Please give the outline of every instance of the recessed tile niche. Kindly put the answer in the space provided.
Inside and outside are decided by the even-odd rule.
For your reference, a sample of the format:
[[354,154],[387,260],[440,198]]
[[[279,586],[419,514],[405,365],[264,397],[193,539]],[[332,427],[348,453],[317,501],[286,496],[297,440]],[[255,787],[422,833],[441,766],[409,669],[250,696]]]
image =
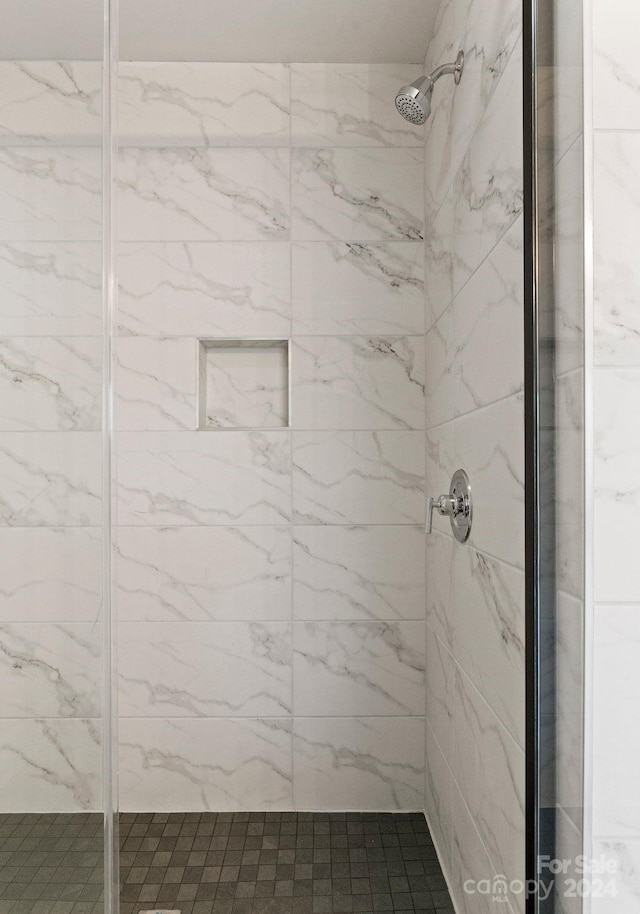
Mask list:
[[199,359],[199,424],[201,429],[289,427],[289,344],[287,340],[249,339],[245,340],[201,340]]

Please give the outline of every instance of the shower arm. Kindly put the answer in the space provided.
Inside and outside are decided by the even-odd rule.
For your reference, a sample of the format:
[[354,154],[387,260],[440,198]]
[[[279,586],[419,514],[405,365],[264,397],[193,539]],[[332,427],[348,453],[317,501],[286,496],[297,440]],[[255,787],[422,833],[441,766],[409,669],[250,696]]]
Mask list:
[[456,85],[459,84],[461,77],[464,64],[464,56],[463,52],[459,52],[455,62],[444,64],[433,70],[425,79],[429,81],[433,84],[443,76],[448,75],[453,75]]
[[457,69],[456,63],[450,63],[448,64],[443,64],[432,71],[428,78],[434,83],[443,76],[448,75],[452,75],[456,73]]

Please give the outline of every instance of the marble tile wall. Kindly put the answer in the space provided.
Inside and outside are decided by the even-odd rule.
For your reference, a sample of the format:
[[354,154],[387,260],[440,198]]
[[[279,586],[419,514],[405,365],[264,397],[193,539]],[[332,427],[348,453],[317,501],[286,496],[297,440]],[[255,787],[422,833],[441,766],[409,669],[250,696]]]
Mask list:
[[[118,273],[116,403],[121,802],[124,809],[418,809],[423,805],[425,682],[424,621],[424,132],[401,121],[392,105],[395,88],[420,74],[420,66],[122,63],[119,74]],[[0,63],[0,403],[0,562],[2,574],[0,679],[4,723],[0,782],[3,810],[99,808],[99,716],[101,296],[100,71],[93,63]],[[289,428],[198,430],[198,340],[291,339],[291,413]]]
[[75,811],[101,808],[101,524],[102,506],[101,451],[102,323],[101,232],[101,102],[100,69],[96,64],[12,63],[0,63],[0,396],[0,668],[0,809],[4,812]]
[[[422,809],[425,747],[424,364],[424,134],[397,117],[393,92],[421,69],[413,66],[122,64],[120,68],[119,274],[117,406],[118,440],[118,567],[121,804],[123,809]],[[252,338],[291,339],[291,395],[289,428],[198,430],[198,341]],[[230,372],[223,378],[230,411],[240,394],[245,402],[263,403],[265,391],[234,388]]]
[[637,704],[640,694],[640,580],[637,567],[638,537],[631,519],[639,492],[637,427],[632,417],[637,415],[640,392],[640,350],[638,346],[640,215],[640,175],[637,164],[640,147],[640,72],[637,59],[628,53],[640,25],[639,9],[621,0],[605,3],[595,0],[593,13],[594,127],[594,401],[595,545],[594,565],[593,850],[616,860],[618,897],[593,900],[592,908],[596,914],[612,911],[622,914],[638,910],[640,895],[636,877],[640,840],[640,796],[636,774],[638,754]]
[[[473,485],[475,518],[468,544],[455,543],[447,520],[436,517],[434,534],[427,539],[427,751],[425,808],[458,912],[482,911],[482,897],[464,891],[464,880],[504,874],[508,880],[522,878],[524,870],[524,722],[525,718],[524,581],[523,310],[521,3],[513,1],[488,6],[476,0],[443,0],[439,8],[435,35],[427,54],[427,70],[454,57],[461,47],[466,53],[465,71],[458,89],[448,79],[439,83],[425,141],[426,260],[427,494],[447,492],[453,471],[464,466]],[[525,909],[522,897],[511,897],[508,904],[515,912]]]

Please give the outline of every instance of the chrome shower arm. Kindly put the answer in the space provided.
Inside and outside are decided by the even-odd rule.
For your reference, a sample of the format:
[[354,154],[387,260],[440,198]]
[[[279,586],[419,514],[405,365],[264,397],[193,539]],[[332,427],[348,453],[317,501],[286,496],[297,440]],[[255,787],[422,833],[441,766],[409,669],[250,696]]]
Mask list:
[[427,79],[429,79],[434,83],[443,76],[448,75],[453,75],[456,86],[460,81],[464,63],[464,56],[463,52],[459,52],[455,62],[444,64],[433,70]]

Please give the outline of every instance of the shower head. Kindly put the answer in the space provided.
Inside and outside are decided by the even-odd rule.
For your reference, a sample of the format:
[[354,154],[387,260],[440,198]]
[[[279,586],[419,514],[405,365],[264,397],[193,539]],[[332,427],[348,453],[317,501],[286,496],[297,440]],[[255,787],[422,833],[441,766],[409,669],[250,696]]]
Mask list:
[[395,99],[396,108],[403,118],[413,124],[421,125],[425,123],[431,112],[431,101],[434,85],[433,81],[429,76],[425,76],[411,84],[401,88]]
[[459,51],[455,63],[443,65],[437,68],[430,74],[422,77],[410,84],[401,88],[396,97],[395,102],[398,111],[404,119],[413,124],[423,125],[431,114],[431,103],[435,82],[443,75],[453,75],[456,86],[460,82],[464,66],[464,51]]

